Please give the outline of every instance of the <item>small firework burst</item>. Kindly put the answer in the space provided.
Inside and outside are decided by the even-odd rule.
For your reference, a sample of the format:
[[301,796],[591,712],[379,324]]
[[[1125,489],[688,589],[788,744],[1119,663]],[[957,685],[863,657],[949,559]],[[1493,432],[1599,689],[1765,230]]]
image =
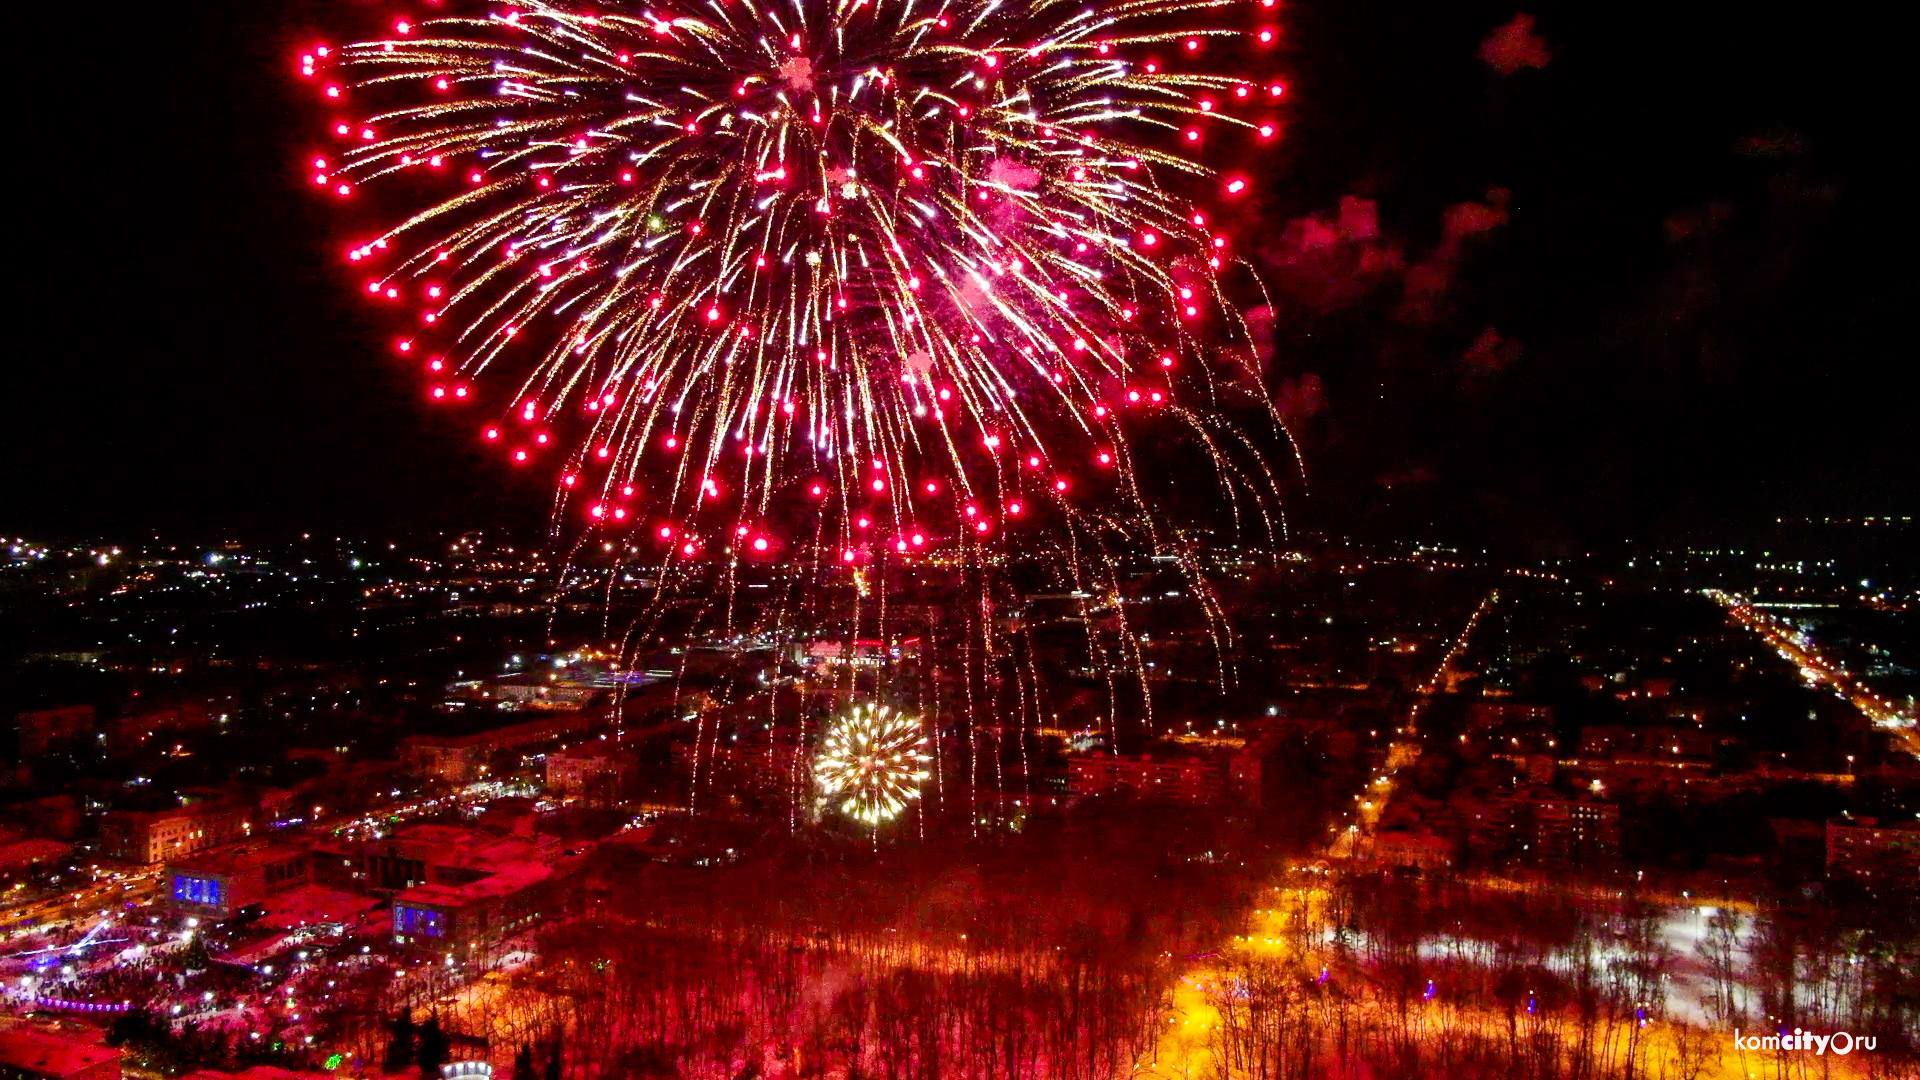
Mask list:
[[918,718],[881,706],[859,705],[829,726],[813,766],[814,779],[823,803],[873,828],[893,819],[920,796],[920,786],[930,777],[927,733]]

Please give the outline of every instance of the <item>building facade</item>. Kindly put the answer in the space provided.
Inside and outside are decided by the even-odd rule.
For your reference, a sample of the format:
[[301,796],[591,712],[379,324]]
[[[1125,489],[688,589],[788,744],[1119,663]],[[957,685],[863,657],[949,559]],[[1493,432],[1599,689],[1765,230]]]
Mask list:
[[256,844],[232,851],[168,861],[164,874],[166,906],[175,913],[223,921],[250,904],[259,903],[271,895],[309,883],[311,876],[309,854],[303,850],[270,844]]
[[555,873],[549,865],[534,863],[507,864],[478,880],[457,885],[423,885],[398,893],[391,906],[394,944],[463,961],[478,958],[556,911],[557,892],[551,887]]
[[221,798],[155,811],[111,811],[101,819],[100,841],[102,854],[116,860],[149,864],[165,862],[250,837],[254,830],[255,808],[241,801]]
[[582,734],[604,722],[600,717],[584,712],[572,712],[546,716],[539,719],[462,736],[411,736],[402,741],[400,754],[403,767],[416,776],[454,783],[470,783],[485,776],[491,756],[500,751],[522,750]]
[[57,743],[91,735],[95,727],[95,711],[92,705],[78,705],[66,707],[23,712],[16,716],[15,723],[21,760],[27,761],[44,755]]
[[557,796],[612,800],[623,794],[631,784],[636,767],[631,756],[623,753],[589,750],[557,751],[546,756],[545,779],[548,790]]
[[1149,754],[1121,756],[1098,753],[1073,755],[1069,760],[1068,787],[1070,795],[1081,796],[1128,792],[1142,799],[1196,805],[1224,802],[1229,789],[1229,767],[1225,757],[1206,755],[1159,757]]
[[1829,875],[1839,873],[1871,878],[1876,875],[1897,874],[1910,878],[1920,873],[1920,822],[1886,823],[1871,817],[1830,819],[1826,824],[1826,868]]

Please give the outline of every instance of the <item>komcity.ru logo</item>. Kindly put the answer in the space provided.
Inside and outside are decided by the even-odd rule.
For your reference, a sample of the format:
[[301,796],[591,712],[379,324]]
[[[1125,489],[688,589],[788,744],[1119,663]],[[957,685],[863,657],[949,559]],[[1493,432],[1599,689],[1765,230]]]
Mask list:
[[1876,1038],[1872,1036],[1856,1036],[1842,1030],[1828,1035],[1819,1035],[1796,1028],[1790,1034],[1785,1032],[1768,1035],[1742,1035],[1737,1028],[1734,1039],[1736,1049],[1752,1051],[1787,1051],[1810,1052],[1816,1055],[1824,1055],[1830,1051],[1834,1054],[1844,1056],[1857,1049],[1870,1051],[1876,1048]]

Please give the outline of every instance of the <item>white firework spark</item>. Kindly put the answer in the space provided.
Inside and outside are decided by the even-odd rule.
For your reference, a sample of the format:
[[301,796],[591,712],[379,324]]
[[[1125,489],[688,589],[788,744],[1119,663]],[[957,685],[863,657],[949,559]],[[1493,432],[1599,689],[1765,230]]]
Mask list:
[[858,705],[836,720],[827,730],[814,765],[814,779],[823,802],[873,828],[893,819],[919,797],[921,785],[931,776],[928,766],[931,760],[927,732],[918,718],[885,706]]

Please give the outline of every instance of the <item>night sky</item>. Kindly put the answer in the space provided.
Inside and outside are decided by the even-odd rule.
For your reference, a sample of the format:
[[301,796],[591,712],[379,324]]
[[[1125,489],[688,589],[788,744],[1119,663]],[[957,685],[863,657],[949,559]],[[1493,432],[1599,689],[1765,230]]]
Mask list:
[[[1913,213],[1905,160],[1911,126],[1894,37],[1864,5],[1774,10],[1746,4],[1436,4],[1301,0],[1283,13],[1291,105],[1281,150],[1257,192],[1262,238],[1256,257],[1275,296],[1273,388],[1295,425],[1313,488],[1292,510],[1296,524],[1328,531],[1492,542],[1531,552],[1813,512],[1911,512],[1916,500]],[[36,12],[51,24],[18,38],[31,71],[15,85],[15,331],[6,389],[0,531],[116,539],[156,530],[184,536],[542,524],[550,479],[515,473],[475,445],[472,421],[425,408],[417,378],[392,359],[378,318],[350,294],[334,217],[299,169],[320,123],[293,71],[297,44],[363,26],[367,3],[205,0],[197,4],[125,5],[119,17]]]

